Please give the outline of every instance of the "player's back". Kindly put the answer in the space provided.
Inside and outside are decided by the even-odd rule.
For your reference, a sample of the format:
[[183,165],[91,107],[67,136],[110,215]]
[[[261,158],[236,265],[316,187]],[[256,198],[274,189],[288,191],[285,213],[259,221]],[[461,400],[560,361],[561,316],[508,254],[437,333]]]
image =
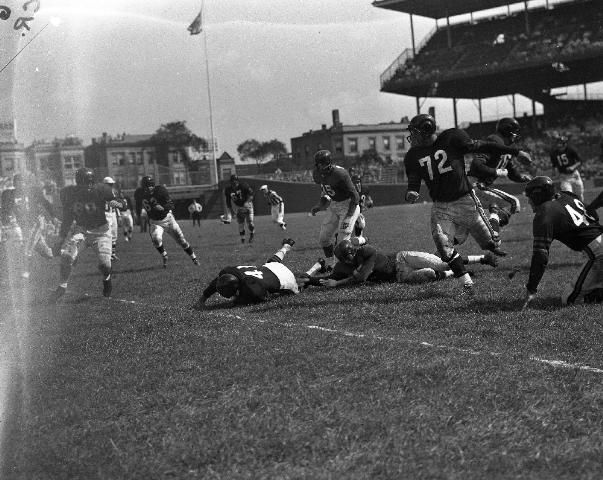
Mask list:
[[533,221],[534,225],[535,247],[541,242],[546,246],[553,240],[558,240],[573,250],[580,251],[593,240],[603,233],[603,227],[597,222],[595,218],[588,214],[583,204],[577,196],[570,192],[560,192],[554,199],[537,207],[536,214]]
[[258,302],[266,299],[268,293],[274,293],[280,290],[280,281],[272,271],[264,266],[248,265],[250,266],[232,266],[226,267],[220,271],[218,276],[225,274],[233,274],[240,282],[238,300],[245,302]]

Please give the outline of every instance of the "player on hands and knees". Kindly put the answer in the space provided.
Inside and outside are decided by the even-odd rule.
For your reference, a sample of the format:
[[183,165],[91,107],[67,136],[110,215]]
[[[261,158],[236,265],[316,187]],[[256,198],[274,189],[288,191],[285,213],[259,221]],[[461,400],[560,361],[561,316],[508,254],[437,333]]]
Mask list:
[[574,303],[582,297],[585,303],[598,303],[603,301],[603,242],[602,238],[603,228],[594,217],[588,214],[579,197],[571,192],[562,191],[556,194],[552,180],[545,176],[539,176],[527,183],[525,193],[535,214],[533,221],[533,249],[524,307],[528,305],[536,295],[538,286],[548,263],[550,244],[556,239],[571,249],[583,253],[585,260],[576,278],[562,294],[561,303],[565,305]]
[[464,239],[470,233],[481,248],[502,256],[506,254],[500,248],[500,239],[492,228],[466,175],[464,155],[475,153],[509,154],[531,162],[530,156],[516,147],[472,139],[462,130],[454,128],[446,130],[436,136],[436,121],[431,115],[421,114],[412,118],[408,126],[411,147],[405,157],[404,161],[408,182],[405,198],[407,202],[414,203],[419,197],[419,189],[423,180],[433,201],[431,216],[431,232],[439,254],[458,278],[466,291],[471,291],[473,283],[454,244],[454,237]]

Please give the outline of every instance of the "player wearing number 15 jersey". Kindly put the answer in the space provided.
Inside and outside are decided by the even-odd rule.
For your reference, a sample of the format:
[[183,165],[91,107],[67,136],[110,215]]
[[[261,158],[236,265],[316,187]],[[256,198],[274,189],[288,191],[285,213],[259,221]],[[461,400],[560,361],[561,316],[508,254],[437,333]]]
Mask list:
[[408,181],[406,201],[413,203],[418,199],[421,182],[425,182],[433,203],[431,215],[431,229],[433,238],[440,256],[450,267],[456,277],[461,279],[464,288],[470,290],[473,284],[460,256],[453,245],[454,238],[466,238],[470,233],[482,249],[489,250],[498,255],[505,255],[499,248],[500,240],[491,227],[466,175],[464,155],[474,153],[512,154],[530,160],[529,155],[515,147],[471,139],[462,129],[448,129],[437,135],[435,119],[431,115],[421,114],[412,118],[408,127],[410,134],[408,139],[411,144],[404,161]]
[[112,286],[111,281],[111,270],[112,236],[106,213],[106,208],[122,208],[122,203],[117,200],[110,185],[95,183],[94,172],[87,168],[79,168],[75,174],[76,186],[68,186],[61,190],[60,197],[63,209],[63,218],[58,241],[53,249],[53,254],[61,256],[59,285],[49,300],[55,304],[65,293],[73,265],[82,249],[89,246],[95,250],[99,262],[98,267],[103,277],[103,295],[107,297],[111,295]]
[[550,245],[556,239],[573,250],[582,252],[587,261],[582,266],[576,279],[562,294],[562,304],[571,304],[583,297],[585,302],[603,302],[603,242],[602,238],[603,228],[594,217],[588,214],[577,194],[564,191],[555,194],[553,183],[549,177],[540,176],[535,178],[526,185],[525,193],[535,214],[533,221],[533,249],[529,279],[527,285],[526,304],[536,295],[538,285],[545,271],[548,260]]

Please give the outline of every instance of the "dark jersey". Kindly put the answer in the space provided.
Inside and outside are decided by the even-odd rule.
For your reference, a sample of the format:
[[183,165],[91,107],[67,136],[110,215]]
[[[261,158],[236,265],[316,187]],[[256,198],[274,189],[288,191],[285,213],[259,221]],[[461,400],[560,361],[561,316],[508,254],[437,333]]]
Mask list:
[[322,194],[329,196],[331,200],[338,202],[350,199],[350,206],[349,213],[351,216],[359,202],[359,194],[356,188],[352,182],[351,178],[347,170],[339,166],[334,166],[331,170],[323,175],[316,167],[313,171],[313,178],[314,182],[321,185]]
[[108,202],[115,200],[115,196],[110,185],[102,184],[96,184],[91,187],[83,186],[67,186],[61,190],[60,196],[63,207],[63,218],[61,226],[61,237],[65,237],[74,220],[78,226],[80,226],[88,230],[95,229],[107,223],[106,211]]
[[603,227],[590,215],[586,211],[585,207],[577,196],[570,192],[560,192],[555,199],[546,202],[537,207],[535,216],[533,220],[533,253],[530,271],[530,275],[527,287],[530,291],[535,292],[544,272],[548,259],[548,251],[553,240],[557,240],[576,251],[582,251],[586,246],[603,233]]
[[218,275],[208,286],[203,292],[203,296],[207,298],[217,292],[216,286],[219,276],[225,274],[231,274],[238,278],[240,282],[239,292],[234,301],[241,303],[254,303],[263,301],[267,299],[270,293],[275,293],[281,290],[279,279],[271,270],[264,266],[229,266],[221,270]]
[[48,216],[54,216],[52,204],[45,198],[41,189],[32,187],[26,187],[22,189],[8,189],[3,191],[1,197],[0,222],[6,224],[10,223],[13,219],[22,227],[29,227],[34,223],[39,215],[44,214]]
[[253,191],[250,186],[246,183],[241,182],[234,188],[231,184],[225,188],[225,194],[227,207],[232,210],[232,204],[241,207],[245,206],[245,203],[249,202],[253,200]]
[[396,254],[386,255],[379,252],[372,246],[365,245],[358,248],[354,257],[353,264],[349,264],[341,262],[337,262],[332,273],[329,277],[337,280],[349,277],[353,275],[358,282],[370,281],[381,282],[396,282],[396,264],[395,260]]
[[[168,190],[162,185],[156,185],[151,192],[140,187],[135,192],[135,198],[137,198],[137,212],[139,216],[142,208],[146,210],[148,217],[152,220],[161,220],[165,218],[170,211],[174,209],[174,204],[170,197]],[[162,210],[156,209],[157,205],[161,206]]]
[[568,174],[573,172],[573,169],[568,170],[568,168],[573,166],[581,162],[581,158],[575,149],[569,146],[564,147],[566,148],[555,148],[551,151],[550,156],[551,162],[554,168],[555,168],[562,174]]
[[[469,169],[468,175],[474,177],[480,182],[488,186],[492,184],[497,178],[497,169],[506,169],[508,173],[507,177],[514,182],[524,182],[522,175],[517,166],[513,155],[507,153],[501,154],[491,154],[479,153],[474,156]],[[504,146],[504,140],[498,133],[487,136],[486,141],[497,143]]]
[[466,176],[464,155],[471,153],[508,153],[516,155],[519,151],[516,147],[501,145],[491,142],[483,142],[471,139],[465,131],[453,128],[444,131],[438,136],[433,144],[428,146],[414,146],[407,152],[404,161],[408,182],[408,190],[419,192],[421,180],[425,181],[432,201],[447,202],[456,200],[470,192],[472,187]]

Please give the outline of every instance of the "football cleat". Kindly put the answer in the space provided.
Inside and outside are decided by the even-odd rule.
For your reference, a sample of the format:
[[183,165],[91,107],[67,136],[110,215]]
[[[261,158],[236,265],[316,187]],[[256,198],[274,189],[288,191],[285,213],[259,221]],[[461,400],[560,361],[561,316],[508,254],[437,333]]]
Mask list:
[[475,294],[475,290],[474,283],[464,283],[462,287],[462,295],[472,296]]
[[251,243],[253,242],[254,237],[254,233],[252,233],[254,232],[250,233],[248,242]]
[[319,272],[320,273],[326,273],[327,271],[326,262],[324,258],[320,258],[319,260],[318,258],[318,264],[319,262],[321,266]]
[[111,278],[110,278],[106,280],[103,280],[103,296],[106,297],[110,297],[112,292],[112,285]]
[[292,247],[295,243],[295,241],[291,238],[286,238],[282,240],[282,245],[288,244],[289,245]]
[[497,246],[490,249],[490,250],[494,255],[498,256],[503,257],[507,255],[507,252],[501,249],[500,246]]
[[487,252],[480,260],[480,264],[488,265],[492,267],[497,267],[498,263],[498,260],[496,256],[491,252]]
[[114,252],[111,256],[111,260],[112,262],[115,261],[119,261],[119,258]]
[[192,258],[192,261],[194,265],[199,266],[200,266],[200,264],[199,260],[195,257],[196,258]]
[[241,237],[241,243],[244,244],[245,242],[245,238],[243,237]]
[[164,255],[162,256],[163,268],[167,268],[168,259],[168,255]]
[[280,224],[281,229],[284,231],[286,230],[286,223],[281,223],[283,224]]
[[65,287],[60,286],[50,295],[49,300],[49,304],[54,304],[58,303],[59,299],[64,295],[66,291]]

